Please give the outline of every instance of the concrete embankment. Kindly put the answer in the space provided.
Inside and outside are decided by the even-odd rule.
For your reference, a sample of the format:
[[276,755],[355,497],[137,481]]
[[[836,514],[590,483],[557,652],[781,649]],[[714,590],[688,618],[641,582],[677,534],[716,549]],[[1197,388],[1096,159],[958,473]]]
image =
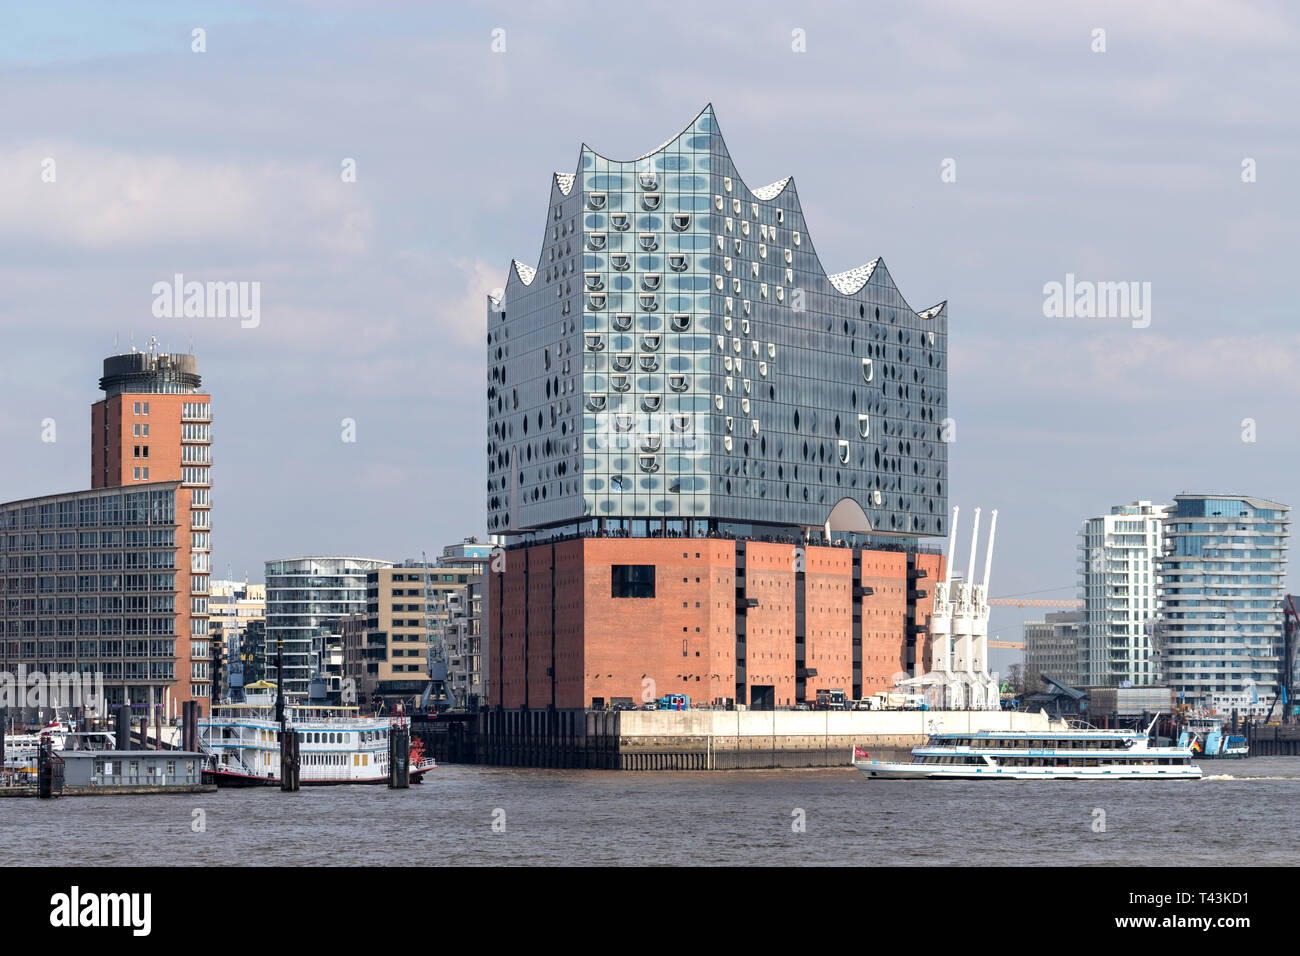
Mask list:
[[1047,730],[1051,724],[1047,715],[993,711],[966,712],[958,711],[811,712],[791,711],[655,711],[588,712],[578,711],[484,712],[453,741],[431,728],[426,738],[438,760],[473,762],[491,765],[646,770],[723,770],[849,766],[855,744],[875,758],[888,759],[905,754],[933,732],[1026,731]]

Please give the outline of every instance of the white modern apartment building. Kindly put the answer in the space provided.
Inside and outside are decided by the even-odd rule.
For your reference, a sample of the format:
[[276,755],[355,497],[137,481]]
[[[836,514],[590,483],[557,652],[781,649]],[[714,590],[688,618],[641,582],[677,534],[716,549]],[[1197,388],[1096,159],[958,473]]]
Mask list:
[[1284,667],[1283,614],[1290,506],[1269,500],[1245,495],[1179,494],[1165,523],[1161,565],[1162,610],[1159,640],[1165,680],[1181,702],[1218,711],[1261,715],[1273,709]]
[[1160,683],[1161,674],[1152,647],[1152,632],[1159,609],[1159,564],[1162,524],[1171,507],[1138,500],[1128,505],[1113,506],[1109,514],[1085,520],[1079,535],[1080,595],[1083,601],[1078,648],[1078,677],[1086,687],[1116,687],[1128,682],[1135,687]]

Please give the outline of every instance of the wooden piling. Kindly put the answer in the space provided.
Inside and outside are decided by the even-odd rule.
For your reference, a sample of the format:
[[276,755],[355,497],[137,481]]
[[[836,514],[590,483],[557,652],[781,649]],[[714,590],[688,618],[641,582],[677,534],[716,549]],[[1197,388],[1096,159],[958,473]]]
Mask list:
[[285,730],[280,733],[280,758],[281,792],[298,792],[300,784],[300,733],[293,730]]
[[390,729],[389,742],[389,774],[388,785],[390,789],[409,789],[410,730],[409,725],[404,727],[400,726],[395,726]]

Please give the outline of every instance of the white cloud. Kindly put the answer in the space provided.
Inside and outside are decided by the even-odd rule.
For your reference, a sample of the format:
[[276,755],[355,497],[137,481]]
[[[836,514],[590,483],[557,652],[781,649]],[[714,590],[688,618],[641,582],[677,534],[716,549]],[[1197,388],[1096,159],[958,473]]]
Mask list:
[[[366,252],[374,224],[370,207],[358,185],[343,183],[337,172],[321,167],[294,167],[282,162],[262,160],[243,165],[205,161],[161,153],[123,152],[69,142],[30,144],[0,155],[0,234],[94,248],[178,242],[234,242],[246,247],[305,246],[335,254],[354,255]],[[41,180],[46,159],[54,160],[54,183]]]

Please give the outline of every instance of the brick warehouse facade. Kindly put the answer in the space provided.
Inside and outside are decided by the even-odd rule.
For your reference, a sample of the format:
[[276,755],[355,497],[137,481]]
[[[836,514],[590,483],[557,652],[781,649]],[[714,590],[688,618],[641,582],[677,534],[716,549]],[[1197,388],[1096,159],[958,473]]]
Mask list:
[[[580,538],[510,549],[489,578],[489,701],[507,709],[603,707],[620,698],[640,703],[669,694],[684,694],[697,704],[738,703],[757,708],[784,707],[816,699],[816,690],[839,688],[855,698],[891,688],[899,673],[914,671],[918,649],[924,669],[930,652],[924,636],[933,607],[933,581],[943,578],[943,557],[933,554],[711,538]],[[618,568],[653,568],[639,581],[640,593],[619,597]]]

